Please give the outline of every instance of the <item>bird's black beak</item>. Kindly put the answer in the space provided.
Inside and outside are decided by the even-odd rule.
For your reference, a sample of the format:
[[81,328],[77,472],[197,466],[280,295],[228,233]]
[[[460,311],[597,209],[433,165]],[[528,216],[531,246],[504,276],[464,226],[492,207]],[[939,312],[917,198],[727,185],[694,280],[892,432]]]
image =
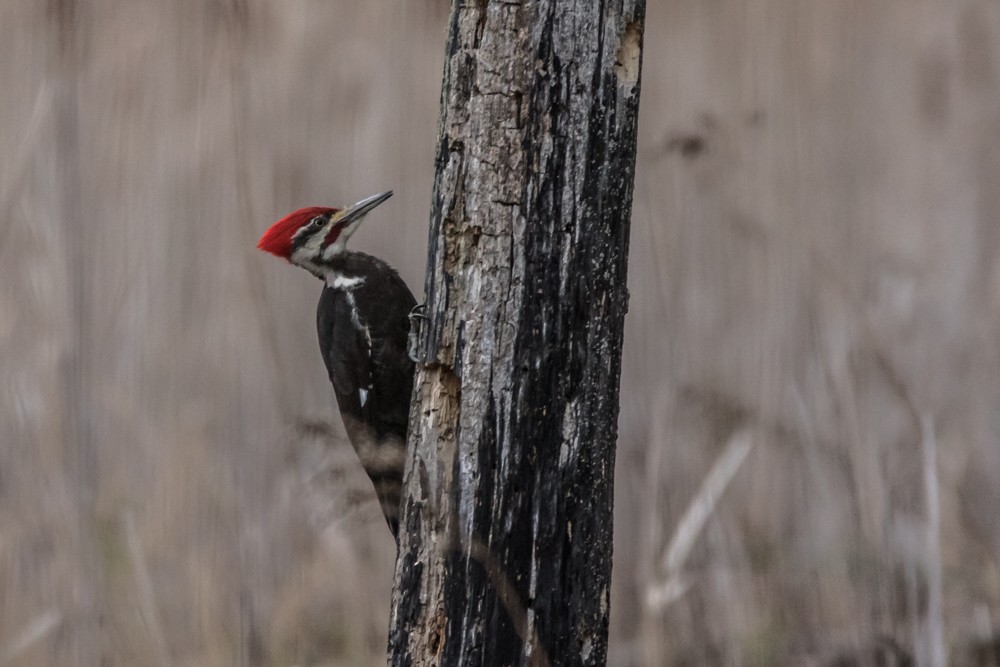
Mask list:
[[339,214],[336,218],[336,222],[345,225],[349,225],[361,219],[366,214],[392,196],[393,192],[390,190],[366,198],[339,212]]

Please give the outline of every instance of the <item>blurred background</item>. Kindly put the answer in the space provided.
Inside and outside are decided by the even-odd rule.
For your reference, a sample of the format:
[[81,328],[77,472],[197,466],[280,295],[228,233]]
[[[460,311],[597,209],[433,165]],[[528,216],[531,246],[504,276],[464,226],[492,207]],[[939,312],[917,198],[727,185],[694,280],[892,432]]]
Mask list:
[[[422,294],[447,3],[226,0],[3,0],[0,11],[0,665],[383,665],[394,545],[342,430],[314,337],[315,278],[254,250],[259,234],[278,217],[301,205],[346,203],[391,187],[397,195],[372,216],[352,245],[387,259]],[[610,665],[1000,665],[1000,4],[987,0],[652,0],[646,26],[618,462]]]

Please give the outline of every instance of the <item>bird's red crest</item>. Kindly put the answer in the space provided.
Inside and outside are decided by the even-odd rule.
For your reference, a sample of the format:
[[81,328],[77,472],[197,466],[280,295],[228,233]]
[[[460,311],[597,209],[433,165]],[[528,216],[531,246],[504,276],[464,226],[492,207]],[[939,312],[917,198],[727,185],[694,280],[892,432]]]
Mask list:
[[297,231],[318,215],[332,212],[337,210],[326,207],[306,207],[298,210],[288,215],[272,225],[258,241],[257,248],[288,260],[292,252],[292,239]]

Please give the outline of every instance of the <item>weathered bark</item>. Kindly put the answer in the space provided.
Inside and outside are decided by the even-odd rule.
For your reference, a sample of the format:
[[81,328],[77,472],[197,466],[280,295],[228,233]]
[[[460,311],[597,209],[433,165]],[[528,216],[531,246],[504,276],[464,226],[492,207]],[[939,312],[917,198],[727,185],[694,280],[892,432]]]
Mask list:
[[644,0],[575,3],[552,0],[522,3],[481,1],[471,4],[455,3],[450,20],[430,235],[426,320],[420,332],[421,354],[414,395],[390,643],[393,665],[603,664],[606,656],[612,535],[612,489],[623,321],[627,305],[626,268],[634,167]]

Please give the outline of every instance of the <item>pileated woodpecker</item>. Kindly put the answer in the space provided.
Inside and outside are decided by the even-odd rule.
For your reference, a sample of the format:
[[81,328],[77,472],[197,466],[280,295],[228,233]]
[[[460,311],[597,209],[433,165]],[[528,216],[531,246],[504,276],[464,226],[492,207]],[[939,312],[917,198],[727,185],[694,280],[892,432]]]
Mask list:
[[325,283],[318,305],[317,320],[320,348],[350,441],[373,483],[382,509],[394,537],[398,540],[399,508],[414,365],[407,353],[409,315],[417,303],[400,275],[383,261],[366,254],[346,250],[347,241],[358,228],[367,213],[393,195],[388,191],[365,199],[345,209],[318,207],[302,208],[272,225],[258,242],[258,247],[309,271]]

